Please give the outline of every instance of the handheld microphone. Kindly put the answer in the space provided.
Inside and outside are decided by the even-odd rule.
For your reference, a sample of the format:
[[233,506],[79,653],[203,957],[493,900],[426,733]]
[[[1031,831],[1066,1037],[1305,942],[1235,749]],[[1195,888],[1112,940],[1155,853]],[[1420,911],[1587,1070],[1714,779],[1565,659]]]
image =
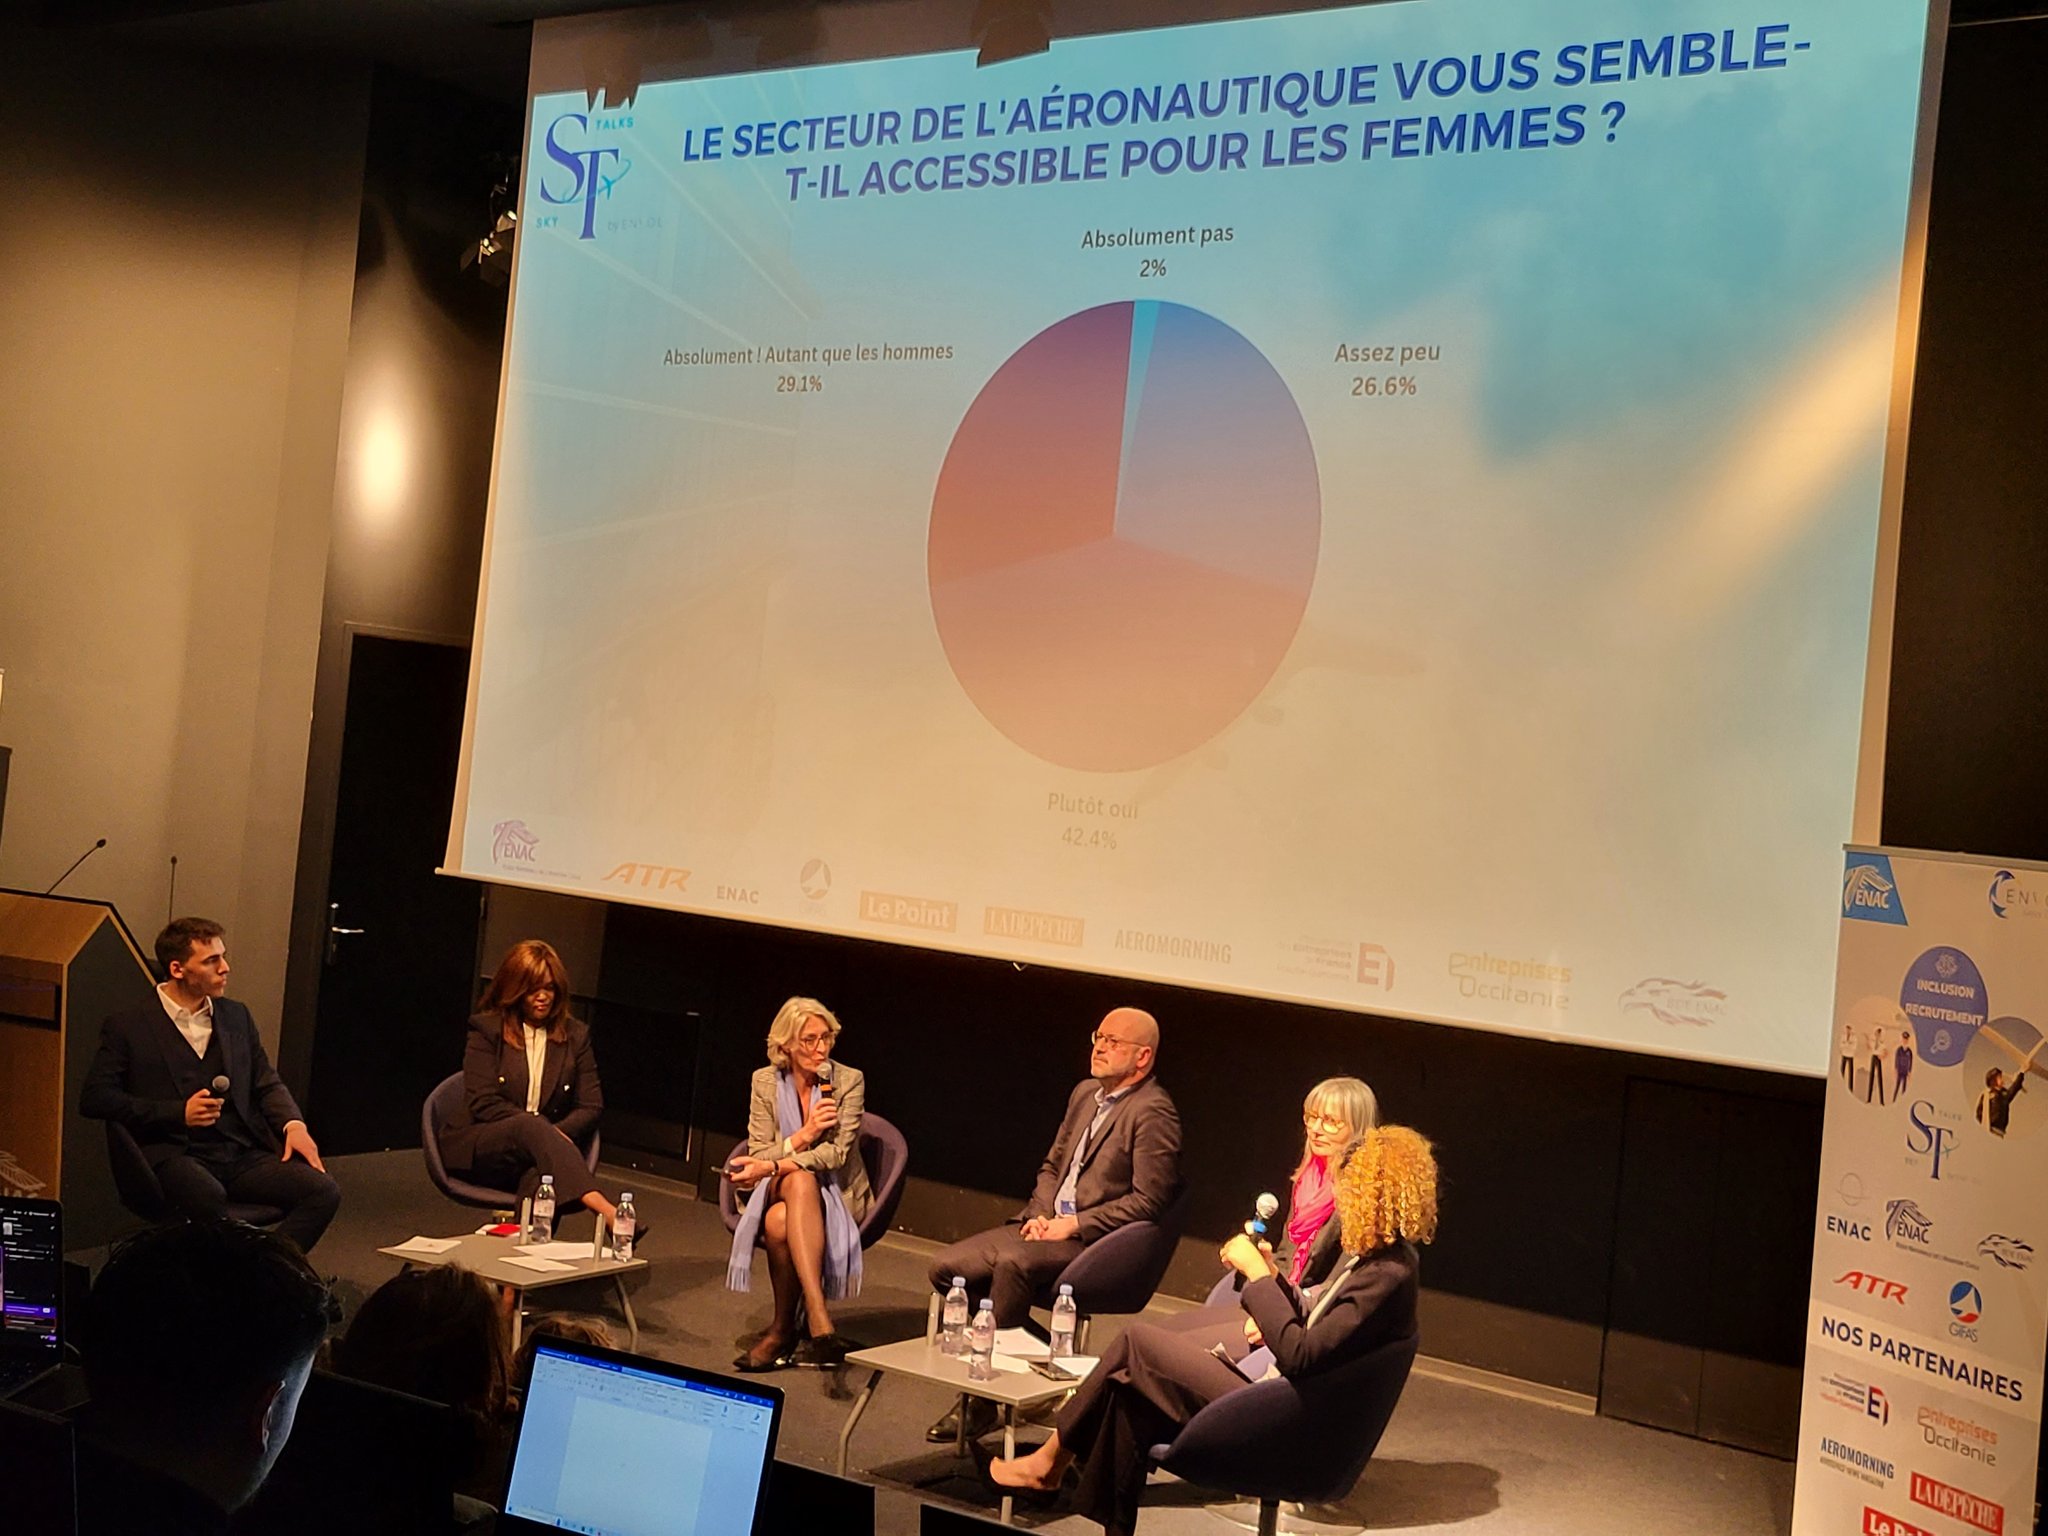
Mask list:
[[1270,1192],[1262,1192],[1255,1201],[1255,1218],[1246,1225],[1247,1235],[1257,1238],[1265,1235],[1268,1230],[1268,1224],[1280,1207],[1276,1196]]
[[835,1093],[833,1079],[833,1063],[828,1059],[820,1064],[817,1073],[817,1084],[820,1094],[828,1098],[833,1097]]
[[45,891],[45,895],[53,894],[58,887],[88,858],[95,852],[107,845],[106,837],[101,837],[75,860]]
[[231,1086],[230,1079],[224,1075],[216,1075],[211,1082],[210,1089],[214,1096],[223,1099],[228,1096]]
[[[1255,1199],[1255,1217],[1244,1224],[1244,1231],[1246,1236],[1256,1242],[1265,1236],[1269,1222],[1279,1209],[1279,1200],[1270,1192],[1263,1192]],[[1246,1280],[1241,1272],[1232,1275],[1232,1289],[1241,1292]]]
[[175,919],[175,887],[177,874],[178,856],[174,853],[169,856],[169,884],[167,896],[167,925]]

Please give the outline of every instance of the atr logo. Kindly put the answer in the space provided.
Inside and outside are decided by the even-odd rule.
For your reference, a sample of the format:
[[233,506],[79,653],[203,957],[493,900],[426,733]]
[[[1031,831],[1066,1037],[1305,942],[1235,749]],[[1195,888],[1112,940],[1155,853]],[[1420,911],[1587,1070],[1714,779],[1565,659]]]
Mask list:
[[1898,895],[1891,865],[1887,856],[1874,854],[1852,854],[1845,869],[1842,900],[1843,917],[1906,926],[1907,921],[1902,902]]
[[1906,1199],[1887,1201],[1885,1231],[1888,1239],[1924,1245],[1930,1241],[1932,1221],[1913,1200]]
[[813,901],[821,900],[830,892],[832,885],[832,874],[828,864],[821,859],[813,858],[805,863],[799,873],[799,887],[805,897]]
[[1977,1247],[1979,1255],[1991,1258],[2002,1268],[2025,1270],[2031,1263],[2034,1251],[2032,1245],[2017,1238],[1997,1233],[1986,1234]]
[[496,823],[493,829],[492,858],[495,864],[534,862],[538,839],[520,820],[507,820]]
[[1935,1534],[1918,1525],[1865,1505],[1863,1512],[1862,1536],[1935,1536]]
[[618,881],[625,884],[658,891],[685,889],[692,871],[688,869],[631,862],[626,862],[618,865],[603,878],[607,881]]
[[1866,1243],[1872,1240],[1871,1229],[1868,1224],[1830,1213],[1826,1218],[1826,1231],[1831,1234],[1846,1236]]
[[1384,947],[1375,943],[1360,943],[1358,947],[1357,980],[1361,985],[1378,987],[1389,991],[1393,989],[1395,966],[1390,954]]
[[1908,1287],[1905,1283],[1883,1278],[1872,1273],[1856,1270],[1850,1270],[1837,1277],[1834,1282],[1877,1298],[1891,1300],[1902,1306],[1906,1304]]
[[1722,1018],[1726,1008],[1726,992],[1697,982],[1682,983],[1670,978],[1647,978],[1622,993],[1618,1001],[1622,1011],[1647,1010],[1663,1024],[1708,1027]]
[[[579,239],[593,239],[596,202],[600,196],[608,198],[632,166],[616,146],[586,145],[590,119],[583,113],[567,113],[555,119],[546,132],[545,147],[548,158],[569,171],[569,179],[561,192],[551,186],[545,170],[538,181],[538,194],[544,202],[560,207],[582,202],[583,216]],[[611,175],[605,172],[607,157],[617,165]],[[574,124],[573,132],[564,126]]]
[[1931,1179],[1941,1179],[1945,1160],[1956,1139],[1955,1129],[1934,1124],[1934,1108],[1929,1100],[1916,1100],[1909,1108],[1909,1124],[1905,1139],[1909,1154],[1929,1158],[1928,1171]]
[[2001,1505],[1938,1481],[1915,1471],[1911,1476],[1909,1494],[1912,1501],[1975,1527],[1991,1536],[2002,1536],[2004,1511]]
[[1953,1319],[1948,1330],[1951,1335],[1975,1342],[1979,1336],[1976,1325],[1982,1317],[1983,1305],[1981,1293],[1975,1285],[1967,1281],[1959,1281],[1951,1288],[1948,1298],[1948,1305]]

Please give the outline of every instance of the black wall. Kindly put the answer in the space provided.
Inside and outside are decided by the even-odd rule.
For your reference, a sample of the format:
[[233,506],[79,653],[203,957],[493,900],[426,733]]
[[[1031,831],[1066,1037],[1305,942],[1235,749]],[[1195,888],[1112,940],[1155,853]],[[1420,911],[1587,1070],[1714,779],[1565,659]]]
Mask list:
[[[1425,1259],[1429,1352],[1599,1396],[1606,1412],[1761,1448],[1788,1450],[1794,1431],[1820,1138],[1821,1082],[1069,974],[623,907],[608,922],[603,991],[647,1006],[698,1010],[705,1023],[696,1097],[707,1125],[737,1135],[766,1024],[784,996],[809,992],[841,1014],[846,1058],[869,1074],[871,1103],[906,1131],[915,1176],[1014,1198],[1026,1188],[1067,1088],[1085,1071],[1084,1034],[1111,1004],[1148,1006],[1165,1027],[1161,1073],[1182,1105],[1197,1234],[1222,1237],[1258,1190],[1281,1182],[1299,1149],[1298,1096],[1324,1074],[1354,1072],[1373,1081],[1387,1114],[1437,1139],[1444,1177],[1442,1234]],[[2048,582],[2048,464],[2040,449],[2048,399],[2048,303],[2039,278],[2048,211],[2048,128],[2020,110],[2048,66],[2048,22],[1956,28],[1950,42],[1934,179],[1922,335],[1905,496],[1883,822],[1886,842],[2015,857],[2048,857],[2047,652],[2029,618]],[[984,1209],[911,1199],[903,1210],[908,1229],[946,1238]],[[1210,1273],[1191,1264],[1172,1278],[1187,1295],[1205,1289]]]

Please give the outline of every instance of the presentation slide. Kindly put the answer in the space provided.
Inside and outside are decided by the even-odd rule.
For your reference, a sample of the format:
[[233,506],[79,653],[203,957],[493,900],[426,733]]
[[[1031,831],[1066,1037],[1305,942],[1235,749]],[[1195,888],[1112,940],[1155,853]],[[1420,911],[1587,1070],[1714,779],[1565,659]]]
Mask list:
[[[919,50],[763,71],[624,16],[610,55],[590,23],[539,32],[471,705],[448,869],[471,877],[1134,978],[1817,1074],[1826,1067],[1843,841],[1873,835],[1884,660],[1871,639],[1891,600],[1887,528],[1918,284],[1914,181],[1928,32],[1927,0],[1410,0],[1406,3],[1060,36],[1044,52],[982,64],[969,4],[918,7]],[[609,59],[640,45],[631,93],[600,94]],[[822,10],[811,52],[834,58]]]

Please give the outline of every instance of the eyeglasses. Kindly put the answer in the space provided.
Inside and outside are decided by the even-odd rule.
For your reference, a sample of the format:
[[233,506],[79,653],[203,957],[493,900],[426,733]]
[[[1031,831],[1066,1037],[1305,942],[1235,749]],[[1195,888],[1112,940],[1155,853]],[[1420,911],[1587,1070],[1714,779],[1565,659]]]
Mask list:
[[1348,1123],[1343,1116],[1327,1113],[1305,1112],[1303,1116],[1304,1126],[1310,1130],[1321,1129],[1337,1130],[1346,1128]]
[[1091,1043],[1100,1046],[1124,1046],[1139,1047],[1143,1043],[1137,1041],[1111,1035],[1099,1028],[1090,1034]]
[[795,1043],[801,1048],[808,1050],[816,1050],[827,1046],[833,1037],[829,1033],[813,1033],[799,1036]]

